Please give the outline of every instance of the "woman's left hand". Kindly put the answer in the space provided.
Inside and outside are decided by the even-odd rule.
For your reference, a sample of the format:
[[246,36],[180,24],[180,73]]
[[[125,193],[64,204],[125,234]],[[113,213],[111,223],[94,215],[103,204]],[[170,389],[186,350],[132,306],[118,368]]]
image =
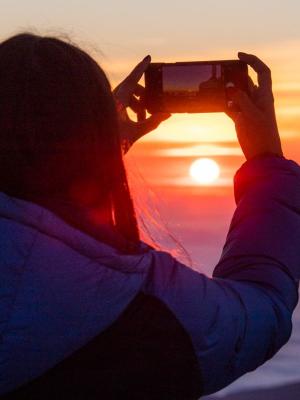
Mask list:
[[[151,57],[147,56],[135,67],[128,77],[112,91],[116,101],[120,124],[120,130],[123,152],[126,153],[133,144],[133,143],[146,134],[157,128],[161,123],[172,115],[168,113],[156,113],[147,118],[146,117],[146,110],[144,102],[144,98],[145,88],[138,84],[139,81],[151,62]],[[137,114],[137,122],[130,119],[127,110],[128,107]]]

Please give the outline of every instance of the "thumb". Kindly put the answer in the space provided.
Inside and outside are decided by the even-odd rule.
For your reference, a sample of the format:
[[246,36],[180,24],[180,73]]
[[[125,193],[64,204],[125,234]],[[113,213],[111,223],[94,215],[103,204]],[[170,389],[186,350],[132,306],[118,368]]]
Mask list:
[[230,88],[230,90],[228,90],[228,94],[230,98],[239,108],[241,113],[247,118],[252,118],[256,116],[258,111],[257,107],[255,105],[247,94],[247,93],[239,89],[235,88]]
[[139,138],[157,128],[160,124],[162,122],[169,118],[170,118],[171,114],[167,113],[161,113],[156,113],[151,115],[150,117],[143,121],[136,123],[138,136]]

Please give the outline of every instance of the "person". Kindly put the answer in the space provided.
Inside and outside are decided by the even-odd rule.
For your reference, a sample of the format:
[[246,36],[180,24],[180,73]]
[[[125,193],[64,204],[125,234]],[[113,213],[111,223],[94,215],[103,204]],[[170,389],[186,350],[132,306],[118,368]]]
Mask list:
[[[252,83],[250,96],[233,87],[227,92],[240,111],[227,111],[235,124],[238,139],[246,160],[234,175],[234,192],[236,207],[221,255],[211,278],[186,266],[166,251],[159,250],[140,240],[138,226],[122,158],[137,139],[156,127],[170,115],[156,114],[146,118],[142,99],[143,89],[138,83],[150,60],[147,56],[113,92],[101,67],[85,52],[73,44],[57,38],[24,33],[8,38],[0,44],[0,191],[1,294],[0,311],[0,394],[3,399],[194,399],[217,391],[271,358],[289,339],[292,328],[291,317],[298,300],[300,253],[300,169],[297,163],[284,157],[276,122],[270,69],[254,55],[239,52],[239,58],[249,64],[258,73],[258,87]],[[128,106],[139,114],[139,122],[131,121],[127,113]]]

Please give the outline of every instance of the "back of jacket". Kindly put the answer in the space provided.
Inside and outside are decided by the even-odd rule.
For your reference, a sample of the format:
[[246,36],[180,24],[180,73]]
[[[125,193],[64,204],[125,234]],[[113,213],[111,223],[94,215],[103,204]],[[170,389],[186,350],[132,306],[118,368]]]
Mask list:
[[0,322],[0,394],[8,393],[38,378],[112,327],[140,296],[148,296],[166,309],[165,319],[172,315],[178,326],[190,341],[199,372],[193,379],[201,379],[201,393],[208,394],[221,389],[245,373],[256,368],[272,356],[289,339],[291,332],[291,316],[298,300],[298,284],[300,273],[300,167],[293,161],[270,156],[245,162],[235,175],[234,186],[237,207],[232,219],[221,257],[211,278],[189,268],[166,252],[157,251],[141,242],[141,253],[137,255],[126,255],[67,224],[46,208],[0,193]]

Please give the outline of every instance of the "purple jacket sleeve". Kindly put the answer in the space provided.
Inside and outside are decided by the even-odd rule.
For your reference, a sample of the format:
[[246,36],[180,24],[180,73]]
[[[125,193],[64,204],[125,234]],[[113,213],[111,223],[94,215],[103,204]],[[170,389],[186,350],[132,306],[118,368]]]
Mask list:
[[240,303],[241,309],[241,324],[243,328],[235,344],[236,359],[232,379],[254,369],[271,357],[287,342],[291,334],[292,327],[291,320],[292,313],[298,302],[298,283],[300,275],[300,168],[298,164],[291,160],[269,156],[248,161],[243,164],[234,176],[234,194],[237,207],[231,222],[221,257],[213,273],[213,277],[221,282],[227,290],[232,291],[232,302],[235,296]]
[[234,213],[220,259],[211,278],[189,268],[165,252],[153,251],[152,269],[146,290],[163,300],[175,314],[191,337],[202,374],[205,394],[216,392],[229,384],[245,373],[255,369],[275,354],[289,339],[292,328],[291,317],[298,300],[298,280],[300,275],[300,167],[295,161],[270,156],[246,161],[234,176],[234,191],[237,208]]

